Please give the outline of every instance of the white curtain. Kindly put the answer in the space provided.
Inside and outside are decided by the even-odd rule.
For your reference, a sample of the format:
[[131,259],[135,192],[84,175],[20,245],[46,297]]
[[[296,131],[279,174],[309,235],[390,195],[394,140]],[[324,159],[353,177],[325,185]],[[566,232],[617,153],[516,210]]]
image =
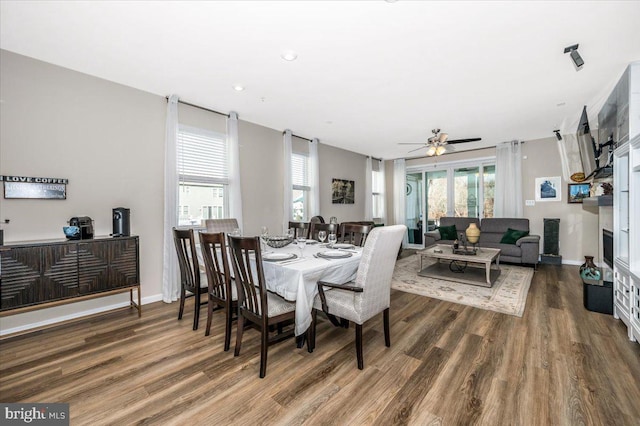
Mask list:
[[382,193],[382,200],[380,208],[380,218],[384,221],[386,218],[386,204],[387,196],[385,172],[385,162],[381,159],[379,162],[379,186],[378,190]]
[[319,161],[318,150],[319,140],[315,138],[311,140],[309,148],[309,185],[311,189],[310,192],[309,213],[308,217],[310,218],[314,216],[320,215],[320,196],[319,173]]
[[372,201],[373,197],[372,176],[372,160],[370,156],[366,157],[365,176],[365,199],[364,208],[365,206],[364,219],[366,221],[371,221],[373,217],[373,208]]
[[178,121],[178,95],[171,95],[168,100],[166,118],[164,177],[164,223],[162,296],[164,302],[169,303],[178,300],[180,291],[176,250],[174,245],[172,228],[178,225],[178,213],[177,209],[178,199],[177,145]]
[[[400,224],[405,225],[405,215],[406,203],[405,199],[406,189],[406,174],[405,159],[396,159],[394,162],[393,191],[393,196],[394,216],[395,224]],[[408,237],[406,232],[403,239],[403,247],[408,244]]]
[[521,145],[520,141],[504,142],[496,146],[496,169],[495,182],[494,217],[503,217],[520,218],[523,214],[522,188]]
[[230,218],[235,218],[241,230],[243,229],[242,202],[242,197],[240,173],[239,148],[238,129],[238,116],[236,112],[230,112],[227,122],[227,142],[229,158],[229,210]]
[[283,146],[284,144],[284,166],[283,168],[284,172],[283,187],[284,191],[283,204],[284,213],[283,218],[283,231],[286,233],[289,223],[292,219],[292,183],[291,168],[292,146],[292,134],[290,129],[285,129],[283,138],[284,140]]

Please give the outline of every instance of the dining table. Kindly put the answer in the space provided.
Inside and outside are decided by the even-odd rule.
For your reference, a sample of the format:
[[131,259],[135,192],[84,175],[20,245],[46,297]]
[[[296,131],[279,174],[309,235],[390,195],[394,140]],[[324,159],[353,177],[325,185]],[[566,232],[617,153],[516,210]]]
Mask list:
[[273,248],[265,245],[262,253],[264,274],[267,290],[275,293],[287,300],[295,303],[295,335],[300,336],[304,334],[311,324],[313,303],[315,297],[318,293],[317,282],[321,280],[334,283],[345,283],[355,279],[362,254],[362,247],[344,244],[337,244],[333,247],[329,247],[314,240],[308,240],[302,251],[295,242],[281,248]]

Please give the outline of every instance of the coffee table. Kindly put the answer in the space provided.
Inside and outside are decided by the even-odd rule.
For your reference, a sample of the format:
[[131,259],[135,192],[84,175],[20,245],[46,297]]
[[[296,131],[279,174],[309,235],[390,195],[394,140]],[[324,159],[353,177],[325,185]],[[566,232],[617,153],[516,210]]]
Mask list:
[[[475,255],[455,254],[451,245],[434,245],[416,252],[420,257],[420,269],[418,275],[486,287],[491,287],[501,273],[499,266],[500,249],[486,248],[478,247]],[[426,259],[435,259],[435,262],[423,268],[423,261]],[[491,264],[495,264],[493,268]]]

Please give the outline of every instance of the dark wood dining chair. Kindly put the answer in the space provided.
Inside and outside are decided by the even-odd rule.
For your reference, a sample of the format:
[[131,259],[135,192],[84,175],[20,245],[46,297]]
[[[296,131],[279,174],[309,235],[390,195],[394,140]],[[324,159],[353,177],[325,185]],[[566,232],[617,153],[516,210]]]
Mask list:
[[318,282],[318,295],[314,298],[312,318],[308,342],[310,352],[315,349],[315,341],[317,321],[317,311],[322,310],[329,316],[337,317],[355,323],[357,364],[360,370],[364,368],[363,355],[362,326],[368,320],[381,313],[383,314],[383,322],[385,341],[385,346],[390,347],[390,323],[389,315],[391,282],[396,260],[396,254],[407,229],[403,224],[376,228],[371,233],[364,246],[356,278],[353,282],[343,283],[330,283],[322,281]]
[[[274,293],[267,291],[263,268],[259,237],[244,237],[228,236],[231,253],[231,257],[238,294],[238,314],[236,343],[234,357],[240,354],[242,339],[246,321],[255,325],[261,332],[260,378],[264,377],[266,373],[268,346],[293,336],[293,329],[287,332],[283,332],[282,324],[295,321],[295,303],[289,302]],[[277,335],[270,337],[269,333],[271,327],[277,328]],[[255,259],[255,269],[251,264],[251,258]]]
[[339,226],[338,224],[322,223],[311,223],[310,231],[309,236],[310,239],[318,240],[318,232],[322,230],[326,231],[327,237],[330,233],[334,233],[337,235]]
[[214,311],[222,308],[225,312],[225,330],[224,351],[228,351],[230,346],[231,329],[233,320],[237,319],[237,291],[230,275],[225,233],[201,233],[199,234],[201,250],[208,282],[208,299],[207,322],[205,336],[209,336]]
[[369,233],[373,228],[373,226],[353,223],[347,223],[342,223],[340,227],[340,242],[345,243],[352,244],[358,246],[364,246]]
[[319,215],[317,215],[312,217],[309,221],[309,225],[307,238],[312,240],[312,229],[315,223],[316,224],[324,224],[325,222],[324,218]]
[[195,310],[194,315],[193,330],[197,330],[199,321],[200,307],[207,302],[201,302],[201,295],[207,293],[208,289],[207,281],[201,275],[197,253],[193,229],[179,229],[173,228],[174,243],[176,248],[180,272],[181,289],[180,304],[178,319],[182,319],[184,310],[185,300],[190,297],[195,297]]
[[294,238],[296,238],[303,237],[308,238],[308,234],[309,232],[310,226],[309,222],[303,222],[289,221],[289,230],[293,230],[293,234]]

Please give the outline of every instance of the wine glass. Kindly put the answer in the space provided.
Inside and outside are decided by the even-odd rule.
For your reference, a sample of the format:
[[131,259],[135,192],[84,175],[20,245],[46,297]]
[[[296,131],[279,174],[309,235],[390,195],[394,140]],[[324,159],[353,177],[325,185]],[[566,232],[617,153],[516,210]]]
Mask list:
[[323,244],[327,236],[326,231],[322,230],[320,230],[317,235],[320,242]]
[[328,237],[328,244],[331,248],[337,241],[337,237],[335,233],[330,233]]
[[300,256],[302,259],[304,256],[304,249],[306,245],[306,238],[302,237],[299,237],[296,239],[298,247],[300,250],[301,255]]
[[266,244],[269,234],[269,230],[267,226],[262,226],[261,229],[261,241],[263,242],[264,246],[264,250],[266,250]]

